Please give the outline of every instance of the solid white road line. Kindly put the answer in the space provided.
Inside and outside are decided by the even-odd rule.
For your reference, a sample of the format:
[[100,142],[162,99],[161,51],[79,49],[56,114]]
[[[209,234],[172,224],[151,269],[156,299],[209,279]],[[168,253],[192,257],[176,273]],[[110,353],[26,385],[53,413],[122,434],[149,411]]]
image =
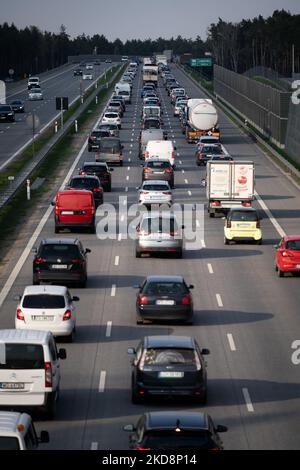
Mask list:
[[110,337],[111,335],[112,325],[112,321],[108,321],[107,323],[106,332],[106,337]]
[[115,266],[119,266],[119,256],[115,256],[115,260],[114,264]]
[[217,302],[219,307],[222,308],[223,306],[223,304],[222,299],[220,294],[216,294],[216,296]]
[[250,397],[249,392],[247,388],[243,388],[242,390],[246,404],[248,412],[254,412],[254,408]]
[[235,343],[233,337],[233,335],[229,333],[228,332],[227,336],[231,351],[236,351],[236,348]]
[[105,390],[106,371],[104,371],[102,370],[100,374],[99,388],[98,389],[99,393],[103,393]]
[[114,297],[115,297],[116,293],[116,286],[114,283],[111,288],[111,296]]
[[91,445],[91,449],[89,450],[95,450],[93,451],[98,450],[98,443],[96,442],[92,442]]
[[214,274],[214,272],[211,264],[209,262],[207,265],[209,273],[212,274]]

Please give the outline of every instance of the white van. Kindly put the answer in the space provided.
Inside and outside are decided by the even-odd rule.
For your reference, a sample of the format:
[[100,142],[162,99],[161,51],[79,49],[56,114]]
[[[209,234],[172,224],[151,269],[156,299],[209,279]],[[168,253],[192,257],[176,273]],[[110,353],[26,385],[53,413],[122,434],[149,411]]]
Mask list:
[[131,88],[129,83],[121,82],[120,82],[116,84],[115,88],[115,92],[118,96],[119,95],[124,98],[125,102],[130,104],[131,102]]
[[29,90],[33,87],[40,87],[40,81],[39,77],[30,77],[28,80],[28,90]]
[[0,330],[0,408],[7,407],[14,409],[19,407],[40,409],[50,419],[54,417],[57,401],[59,397],[60,375],[60,364],[59,359],[66,359],[66,353],[65,349],[57,350],[55,341],[51,332],[40,331],[36,330],[8,330]]
[[15,451],[20,450],[36,450],[40,442],[41,443],[49,443],[49,433],[46,431],[41,431],[40,436],[38,438],[31,416],[26,413],[10,412],[0,412],[0,451],[5,450]]
[[173,141],[167,140],[156,140],[154,141],[150,140],[147,144],[145,152],[145,162],[149,158],[155,157],[160,160],[164,160],[168,159],[173,167],[174,166],[175,160],[175,152],[176,148],[174,145]]

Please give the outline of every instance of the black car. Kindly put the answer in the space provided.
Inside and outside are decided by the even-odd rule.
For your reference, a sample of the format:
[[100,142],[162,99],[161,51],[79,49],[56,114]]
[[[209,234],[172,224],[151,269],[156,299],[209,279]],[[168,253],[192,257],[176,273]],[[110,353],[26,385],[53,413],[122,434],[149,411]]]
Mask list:
[[107,167],[107,163],[103,162],[84,162],[82,166],[79,171],[80,176],[81,175],[96,175],[99,179],[104,190],[110,192],[111,190],[111,173],[115,169]]
[[10,105],[15,113],[24,113],[25,111],[25,106],[23,101],[21,100],[15,100],[11,102]]
[[110,137],[111,135],[109,130],[107,129],[94,129],[90,134],[88,140],[88,150],[89,152],[97,150],[99,150],[100,144],[100,140],[104,137]]
[[78,68],[73,71],[73,76],[82,76],[83,74],[83,70],[80,68]]
[[38,285],[41,281],[50,282],[73,282],[78,283],[81,287],[85,287],[87,279],[87,254],[91,252],[90,248],[84,249],[81,242],[77,239],[65,238],[67,239],[43,239],[38,249],[32,249],[35,254],[33,262],[33,284]]
[[202,165],[206,165],[206,164],[209,159],[210,161],[212,156],[221,155],[225,158],[225,155],[223,151],[222,147],[223,146],[219,143],[215,144],[204,144],[196,149],[195,155],[196,159],[196,163],[198,166]]
[[148,276],[140,286],[136,286],[139,290],[136,301],[136,319],[137,325],[146,321],[183,321],[191,325],[193,319],[193,300],[190,291],[195,286],[191,285],[187,285],[182,276]]
[[96,208],[103,203],[103,189],[100,182],[99,178],[95,175],[87,175],[83,176],[79,175],[77,176],[73,176],[69,182],[68,189],[85,190],[90,190],[93,194]]
[[11,105],[4,104],[0,104],[0,122],[8,121],[10,122],[14,122],[15,120],[15,114]]
[[171,336],[149,336],[144,338],[140,343],[136,349],[132,348],[128,348],[128,354],[134,354],[134,358],[132,362],[132,402],[136,403],[140,402],[146,398],[155,397],[186,397],[191,398],[202,404],[206,403],[207,395],[207,381],[206,364],[202,356],[210,354],[208,349],[200,349],[198,344],[192,337],[180,336]]
[[223,449],[223,443],[218,434],[219,433],[227,432],[228,428],[221,425],[215,426],[210,415],[198,412],[178,411],[160,411],[158,412],[147,412],[142,415],[135,426],[131,424],[123,427],[124,430],[132,433],[129,437],[129,449],[140,450],[181,450],[185,449],[218,451]]

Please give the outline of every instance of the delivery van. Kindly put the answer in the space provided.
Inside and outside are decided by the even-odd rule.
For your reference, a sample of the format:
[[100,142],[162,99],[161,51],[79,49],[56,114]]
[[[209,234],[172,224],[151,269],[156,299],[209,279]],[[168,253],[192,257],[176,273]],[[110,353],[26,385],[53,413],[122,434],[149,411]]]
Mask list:
[[147,144],[145,152],[145,161],[149,158],[154,157],[157,159],[165,160],[168,159],[173,167],[175,162],[175,152],[176,148],[174,145],[173,141],[169,140],[156,140],[154,141],[150,140]]
[[88,228],[92,234],[96,232],[95,219],[95,204],[93,194],[91,191],[85,190],[65,190],[57,193],[55,202],[51,204],[55,206],[55,233],[59,233],[60,230],[64,228],[74,229],[83,228]]

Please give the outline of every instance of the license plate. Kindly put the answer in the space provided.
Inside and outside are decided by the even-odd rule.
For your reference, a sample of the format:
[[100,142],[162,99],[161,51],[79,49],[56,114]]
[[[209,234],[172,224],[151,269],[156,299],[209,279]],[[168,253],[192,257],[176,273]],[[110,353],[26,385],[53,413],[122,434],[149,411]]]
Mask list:
[[237,227],[244,228],[250,228],[250,224],[244,224],[240,223],[242,224],[237,224]]
[[62,211],[61,214],[64,215],[72,215],[75,213],[72,211]]
[[156,303],[158,305],[175,305],[175,301],[173,300],[157,300]]
[[159,372],[159,378],[183,378],[184,376],[184,372],[164,371],[163,372]]
[[156,174],[164,174],[164,172],[162,171],[156,171],[152,173]]
[[52,321],[54,320],[54,316],[49,316],[43,315],[45,316],[39,315],[33,315],[32,318],[33,321]]
[[52,269],[67,269],[68,267],[68,265],[58,265],[54,264],[56,265],[52,265]]
[[298,269],[300,269],[300,264],[297,264],[296,267]]
[[18,390],[26,388],[24,383],[7,383],[3,382],[1,383],[0,384],[0,389],[7,390]]

